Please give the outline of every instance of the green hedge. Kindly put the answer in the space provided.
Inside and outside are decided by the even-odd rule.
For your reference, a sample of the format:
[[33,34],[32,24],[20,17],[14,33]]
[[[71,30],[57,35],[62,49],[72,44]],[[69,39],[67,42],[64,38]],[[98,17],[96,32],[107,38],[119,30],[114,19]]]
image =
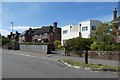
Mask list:
[[91,46],[91,50],[98,51],[120,51],[120,43],[111,43],[111,44],[103,42],[94,41],[94,42]]
[[82,50],[86,50],[86,49],[90,50],[90,47],[93,42],[94,41],[90,38],[84,38],[78,37],[76,38],[75,38],[67,40],[65,44],[64,43],[65,50],[73,50],[77,51]]
[[29,42],[23,42],[25,43],[21,43],[21,45],[48,45],[48,43],[39,43],[41,42],[37,43]]

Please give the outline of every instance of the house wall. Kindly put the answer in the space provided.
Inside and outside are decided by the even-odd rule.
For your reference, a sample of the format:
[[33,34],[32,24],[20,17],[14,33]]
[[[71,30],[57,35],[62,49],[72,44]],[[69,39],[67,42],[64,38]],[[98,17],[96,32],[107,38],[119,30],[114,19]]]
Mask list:
[[[68,26],[62,27],[61,35],[62,35],[61,43],[63,46],[64,40],[66,40],[74,38],[79,37],[80,32],[79,34],[80,29],[79,26],[69,25]],[[65,34],[62,32],[64,31],[67,30],[67,33]],[[71,26],[73,27],[70,27]]]
[[[97,20],[89,20],[87,21],[82,22],[78,23],[81,24],[81,37],[84,38],[89,38],[91,33],[95,31],[95,30],[92,30],[92,26],[96,26],[96,28],[97,30],[97,26],[98,27],[100,23],[103,23],[101,21]],[[83,26],[84,27],[87,26],[88,28],[88,30],[86,31],[82,31]]]
[[[85,21],[80,23],[81,25],[81,37],[84,38],[88,38],[90,33],[91,28],[90,27],[90,21]],[[85,31],[82,30],[83,27],[87,27],[89,29]]]

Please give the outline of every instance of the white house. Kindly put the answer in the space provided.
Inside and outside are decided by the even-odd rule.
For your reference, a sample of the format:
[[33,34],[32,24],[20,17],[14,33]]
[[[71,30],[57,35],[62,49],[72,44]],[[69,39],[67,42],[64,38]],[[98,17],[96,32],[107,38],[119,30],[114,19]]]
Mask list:
[[96,30],[96,29],[100,23],[103,23],[101,21],[97,20],[86,20],[88,21],[79,22],[78,25],[69,25],[62,27],[62,33],[61,31],[62,39],[61,37],[62,41],[61,39],[62,46],[66,40],[78,37],[82,36],[80,37],[85,38],[89,38],[91,33]]

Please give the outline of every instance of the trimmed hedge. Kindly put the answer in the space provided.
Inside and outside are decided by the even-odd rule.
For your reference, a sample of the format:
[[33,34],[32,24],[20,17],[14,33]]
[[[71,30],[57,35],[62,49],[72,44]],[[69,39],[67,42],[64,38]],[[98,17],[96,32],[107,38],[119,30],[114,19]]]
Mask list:
[[23,45],[48,45],[48,43],[37,43],[29,42],[20,43]]
[[67,50],[73,50],[77,51],[82,50],[82,51],[88,49],[86,50],[90,50],[91,45],[93,42],[94,41],[90,38],[84,38],[78,37],[76,38],[70,39],[67,41],[66,42],[64,45],[66,51]]

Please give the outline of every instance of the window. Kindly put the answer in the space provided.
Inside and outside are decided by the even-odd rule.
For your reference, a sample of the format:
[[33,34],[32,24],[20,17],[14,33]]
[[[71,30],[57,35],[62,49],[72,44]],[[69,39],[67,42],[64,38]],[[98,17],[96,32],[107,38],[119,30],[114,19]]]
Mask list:
[[92,26],[92,30],[96,30],[96,26]]
[[68,32],[68,30],[64,30],[63,33],[63,34],[67,34]]
[[45,37],[47,34],[48,33],[44,33]]
[[86,26],[84,27],[82,27],[82,31],[87,31],[88,29],[88,27]]

